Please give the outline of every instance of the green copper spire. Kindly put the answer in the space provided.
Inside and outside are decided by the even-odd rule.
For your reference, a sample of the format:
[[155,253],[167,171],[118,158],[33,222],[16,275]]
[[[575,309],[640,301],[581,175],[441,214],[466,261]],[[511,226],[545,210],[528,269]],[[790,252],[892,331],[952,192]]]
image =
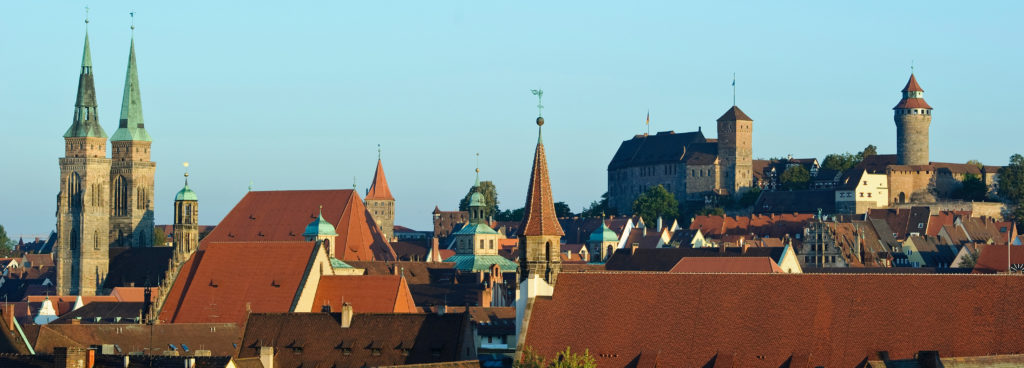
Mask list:
[[95,90],[88,34],[86,31],[80,76],[74,114],[72,124],[63,136],[66,138],[87,137],[104,138],[108,137],[98,122],[96,95]]
[[138,80],[138,74],[134,46],[134,37],[132,37],[122,103],[119,123],[119,127],[111,138],[111,141],[152,141],[151,137],[145,129],[142,109],[141,96]]

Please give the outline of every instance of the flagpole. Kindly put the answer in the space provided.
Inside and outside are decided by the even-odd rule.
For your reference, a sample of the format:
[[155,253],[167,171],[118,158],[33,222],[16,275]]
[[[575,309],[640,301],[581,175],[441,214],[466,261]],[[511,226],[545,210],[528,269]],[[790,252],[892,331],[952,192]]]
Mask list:
[[733,90],[733,106],[736,106],[736,73],[734,72],[732,84]]

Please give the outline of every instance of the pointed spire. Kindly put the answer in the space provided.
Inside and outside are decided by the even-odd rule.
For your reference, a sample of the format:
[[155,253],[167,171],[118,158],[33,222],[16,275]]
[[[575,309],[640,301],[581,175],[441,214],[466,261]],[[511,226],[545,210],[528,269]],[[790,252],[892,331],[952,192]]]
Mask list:
[[[130,49],[119,122],[119,127],[111,138],[111,141],[153,141],[145,128],[142,109],[141,95],[138,78],[138,72],[134,47],[134,36],[131,37]],[[131,27],[134,31],[134,22]]]
[[923,99],[923,90],[918,83],[914,74],[912,73],[906,85],[902,91],[902,98],[898,104],[892,109],[904,112],[911,111],[919,111],[923,109],[930,110],[933,108]]
[[95,91],[90,48],[88,34],[86,30],[82,61],[80,69],[80,75],[73,119],[72,124],[64,134],[64,138],[84,137],[107,138],[106,133],[98,123],[96,95]]
[[[544,147],[540,137],[539,129],[538,138],[527,196],[522,223],[520,227],[523,235],[528,236],[551,235],[564,236],[564,232],[557,219],[551,192]],[[545,120],[541,117],[537,117],[537,123],[540,128]]]
[[479,164],[479,153],[476,153],[476,167],[475,171],[476,177],[475,182],[473,187],[475,188],[479,188],[480,186],[479,171],[480,173]]
[[387,182],[382,165],[382,162],[379,158],[378,161],[374,176],[374,179],[365,197],[366,200],[394,200],[389,188]]
[[905,87],[901,92],[912,92],[910,91],[919,92],[923,92],[923,89],[921,88],[916,80],[916,78],[913,73],[912,73]]

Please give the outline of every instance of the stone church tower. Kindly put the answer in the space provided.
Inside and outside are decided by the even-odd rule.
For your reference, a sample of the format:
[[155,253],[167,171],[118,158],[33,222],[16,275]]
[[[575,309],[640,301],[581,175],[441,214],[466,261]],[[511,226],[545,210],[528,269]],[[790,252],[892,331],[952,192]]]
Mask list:
[[367,191],[364,202],[376,223],[385,235],[389,242],[394,239],[395,200],[389,189],[382,165],[381,158],[379,157],[372,184]]
[[134,39],[132,39],[129,56],[122,103],[118,128],[110,139],[112,148],[112,161],[109,176],[111,192],[110,211],[110,245],[118,247],[148,247],[153,245],[153,203],[155,163],[150,160],[150,151],[152,140],[145,128],[143,117],[134,46]]
[[186,171],[184,187],[176,194],[174,203],[173,242],[174,252],[173,259],[175,267],[188,260],[198,247],[199,241],[198,210],[198,199],[196,193],[189,188],[188,181],[188,174]]
[[541,131],[544,120],[541,116],[536,119],[538,127],[538,139],[524,211],[524,216],[520,226],[519,245],[520,268],[521,278],[525,280],[531,275],[537,275],[553,286],[556,282],[558,274],[561,270],[560,241],[564,233],[557,219],[551,192],[544,147],[542,142]]
[[752,186],[753,171],[752,164],[752,119],[736,106],[733,106],[717,120],[718,134],[718,145],[719,171],[721,187],[730,194],[738,194],[748,189]]
[[106,157],[107,135],[98,123],[97,105],[88,36],[86,33],[77,97],[72,124],[65,134],[65,156],[59,159],[60,173],[60,188],[57,200],[57,238],[55,247],[57,268],[57,294],[62,295],[94,295],[102,283],[108,270],[109,223],[110,207],[108,195],[111,160]]
[[923,98],[923,90],[918,84],[913,73],[902,92],[902,99],[894,108],[894,119],[897,129],[897,157],[899,165],[929,165],[929,131],[932,109]]

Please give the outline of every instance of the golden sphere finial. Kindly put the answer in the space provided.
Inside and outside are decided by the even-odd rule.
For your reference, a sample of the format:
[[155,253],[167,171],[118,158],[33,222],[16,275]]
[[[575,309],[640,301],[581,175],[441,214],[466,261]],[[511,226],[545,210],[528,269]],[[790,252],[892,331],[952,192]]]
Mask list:
[[544,123],[544,119],[543,117],[539,117],[536,119],[536,123],[538,126],[542,126]]

